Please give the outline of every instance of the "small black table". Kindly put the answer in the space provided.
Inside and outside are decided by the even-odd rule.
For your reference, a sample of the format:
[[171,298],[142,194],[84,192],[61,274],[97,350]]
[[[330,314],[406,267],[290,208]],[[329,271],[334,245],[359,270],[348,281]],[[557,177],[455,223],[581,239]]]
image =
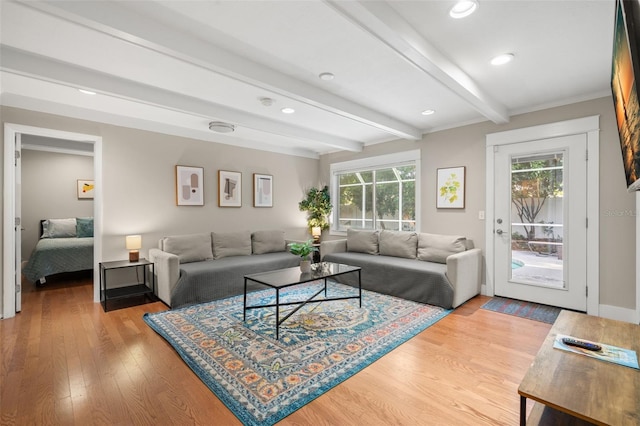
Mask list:
[[[309,273],[302,273],[299,267],[295,267],[260,273],[245,275],[244,280],[244,302],[243,321],[246,321],[246,310],[271,307],[276,307],[276,339],[279,340],[279,326],[297,311],[308,303],[317,303],[326,301],[330,301],[352,299],[359,299],[359,306],[362,307],[361,267],[353,266],[329,262],[322,262],[313,264]],[[336,276],[354,272],[358,272],[358,295],[354,296],[327,298],[327,279]],[[284,303],[280,303],[280,289],[311,282],[320,279],[324,279],[324,286],[317,292],[305,300]],[[272,304],[247,306],[247,284],[249,280],[267,286],[276,290],[276,303]],[[286,306],[288,305],[299,305],[280,320],[280,306]],[[314,300],[314,298],[324,291],[324,298]]]
[[[107,312],[107,301],[112,300],[144,295],[149,295],[152,301],[155,293],[155,264],[143,258],[138,261],[133,262],[126,260],[120,261],[100,262],[100,283],[101,295],[104,311]],[[110,289],[107,285],[107,271],[125,268],[138,268],[142,267],[143,273],[143,277],[142,281],[135,284]],[[147,287],[147,268],[151,267],[151,287]]]

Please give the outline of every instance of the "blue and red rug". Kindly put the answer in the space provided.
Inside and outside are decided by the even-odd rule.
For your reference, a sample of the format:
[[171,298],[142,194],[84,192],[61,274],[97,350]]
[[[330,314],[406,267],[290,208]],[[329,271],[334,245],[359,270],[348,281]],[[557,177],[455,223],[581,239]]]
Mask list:
[[[298,311],[280,326],[280,340],[275,340],[275,308],[255,309],[247,312],[247,320],[243,323],[243,297],[239,296],[175,310],[145,314],[144,321],[169,342],[192,370],[243,423],[249,425],[272,425],[345,380],[447,315],[451,311],[363,290],[361,309],[356,300],[334,301],[308,305]],[[322,284],[310,283],[280,293],[283,301],[300,300],[318,290]],[[275,298],[273,289],[250,294],[248,305],[273,303]],[[353,295],[358,289],[331,282],[328,297]]]
[[512,299],[500,297],[494,297],[481,307],[484,309],[516,316],[533,320],[550,324],[554,323],[561,310],[562,309],[556,307],[528,302]]

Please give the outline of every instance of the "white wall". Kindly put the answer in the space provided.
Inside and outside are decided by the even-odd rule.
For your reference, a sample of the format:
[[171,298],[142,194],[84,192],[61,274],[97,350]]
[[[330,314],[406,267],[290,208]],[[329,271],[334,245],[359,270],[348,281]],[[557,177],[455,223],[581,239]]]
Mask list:
[[21,158],[22,162],[22,260],[28,259],[39,238],[40,219],[57,218],[86,217],[93,217],[93,199],[78,199],[76,188],[78,179],[92,180],[94,176],[93,171],[93,156],[76,155],[23,149]]

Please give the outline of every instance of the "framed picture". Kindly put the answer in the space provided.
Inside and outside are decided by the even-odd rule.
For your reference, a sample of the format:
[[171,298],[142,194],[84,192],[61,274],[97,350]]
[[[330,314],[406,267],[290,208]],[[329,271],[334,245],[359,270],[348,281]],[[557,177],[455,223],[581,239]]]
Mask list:
[[254,174],[253,186],[254,192],[254,207],[273,207],[273,179],[272,175]]
[[242,186],[241,181],[241,173],[237,172],[218,170],[218,205],[221,207],[241,207],[242,194],[241,193]]
[[95,187],[94,180],[77,180],[77,199],[94,199],[94,189]]
[[465,205],[465,173],[466,169],[463,165],[462,167],[445,168],[437,169],[437,208],[455,208],[462,209]]
[[176,165],[176,202],[178,206],[204,206],[204,190],[203,186],[204,182],[203,175],[203,167],[198,167],[184,166]]

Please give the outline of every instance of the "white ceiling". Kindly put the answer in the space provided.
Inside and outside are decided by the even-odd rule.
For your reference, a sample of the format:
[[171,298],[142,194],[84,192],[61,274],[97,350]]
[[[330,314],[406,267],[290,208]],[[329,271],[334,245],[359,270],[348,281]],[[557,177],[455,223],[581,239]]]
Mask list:
[[[364,145],[401,139],[420,140],[425,133],[487,120],[504,124],[515,114],[610,95],[609,83],[615,2],[610,0],[479,0],[479,10],[465,19],[452,19],[447,15],[455,0],[389,1],[282,0],[278,1],[86,1],[0,1],[0,102],[6,105],[222,143],[315,158],[322,154],[339,150],[360,151]],[[208,130],[209,121],[222,121],[236,125],[234,133],[220,134]],[[499,68],[488,64],[493,55],[511,51],[516,60]],[[335,74],[333,81],[323,81],[317,76],[325,71]],[[80,93],[78,87],[98,92],[94,97]],[[265,97],[275,100],[269,108],[258,99]],[[283,107],[294,107],[295,114],[282,114]],[[426,108],[437,111],[432,116],[421,115]]]

